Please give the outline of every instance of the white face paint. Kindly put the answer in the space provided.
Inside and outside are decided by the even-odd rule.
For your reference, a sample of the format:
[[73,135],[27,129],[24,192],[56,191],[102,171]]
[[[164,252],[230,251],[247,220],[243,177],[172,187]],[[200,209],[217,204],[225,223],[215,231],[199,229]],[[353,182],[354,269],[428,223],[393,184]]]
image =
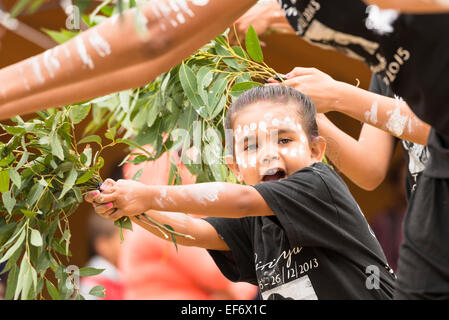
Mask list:
[[372,106],[370,111],[366,111],[365,114],[365,118],[366,122],[371,122],[372,124],[376,124],[377,122],[377,115],[378,105],[377,101],[375,101]]
[[251,123],[249,128],[250,128],[251,131],[255,131],[257,128],[257,124],[253,122],[254,123]]
[[270,121],[273,117],[273,113],[269,112],[264,115],[264,118],[266,121]]
[[280,121],[276,118],[272,120],[272,126],[276,126],[276,127],[280,125]]
[[251,156],[249,159],[249,166],[252,167],[256,167],[256,165],[257,161],[256,156]]
[[32,64],[33,70],[36,78],[38,82],[42,84],[43,82],[44,84],[45,80],[43,77],[40,67],[39,62],[37,57],[33,59]]
[[267,132],[267,125],[264,121],[260,121],[259,124],[259,129],[263,132]]
[[283,155],[287,155],[288,151],[288,149],[282,149],[281,152]]
[[89,37],[89,41],[92,46],[97,53],[102,57],[104,57],[111,54],[111,49],[109,43],[101,37],[97,30],[92,30],[92,32],[90,36]]
[[82,38],[79,36],[77,37],[75,37],[75,41],[78,53],[83,63],[89,67],[90,69],[94,69],[94,64],[91,58],[88,54]]

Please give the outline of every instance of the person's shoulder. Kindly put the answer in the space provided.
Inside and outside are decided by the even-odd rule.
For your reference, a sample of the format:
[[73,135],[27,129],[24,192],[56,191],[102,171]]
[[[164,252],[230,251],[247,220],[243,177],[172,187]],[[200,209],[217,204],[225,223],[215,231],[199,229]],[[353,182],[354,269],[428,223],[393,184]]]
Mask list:
[[315,162],[313,164],[295,172],[291,177],[294,178],[304,178],[304,176],[307,176],[313,179],[325,178],[326,179],[330,177],[335,177],[335,171],[330,167],[326,164],[322,162]]

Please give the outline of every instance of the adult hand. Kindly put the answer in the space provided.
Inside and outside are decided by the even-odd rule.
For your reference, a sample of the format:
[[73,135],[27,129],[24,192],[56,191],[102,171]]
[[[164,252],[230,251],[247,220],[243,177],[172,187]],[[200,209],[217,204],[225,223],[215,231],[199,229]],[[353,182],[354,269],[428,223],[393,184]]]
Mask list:
[[101,191],[92,191],[85,196],[85,201],[92,203],[97,214],[114,221],[124,216],[131,216],[138,215],[150,209],[150,201],[148,201],[148,187],[141,183],[131,180],[121,180],[115,181],[111,179],[107,179],[100,187]]
[[[239,40],[241,44],[245,43],[246,32],[251,24],[258,35],[265,35],[273,32],[290,33],[294,33],[294,32],[281,10],[279,4],[275,1],[272,1],[255,5],[250,9],[234,23],[236,35],[234,31],[234,27],[231,26],[229,36],[229,40],[232,45],[238,45]],[[261,41],[261,46],[265,46],[265,42]]]
[[270,85],[286,85],[294,88],[310,97],[315,105],[318,113],[325,113],[333,110],[339,98],[338,94],[339,82],[335,80],[327,74],[315,68],[308,68],[296,67],[291,72],[286,75],[287,80],[282,83],[273,79],[268,80]]

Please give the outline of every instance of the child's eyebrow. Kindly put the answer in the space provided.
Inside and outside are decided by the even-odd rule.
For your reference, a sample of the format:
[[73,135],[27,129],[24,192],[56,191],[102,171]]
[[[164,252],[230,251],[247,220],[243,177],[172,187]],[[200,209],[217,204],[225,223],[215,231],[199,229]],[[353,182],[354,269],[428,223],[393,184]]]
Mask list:
[[295,133],[298,131],[290,128],[282,128],[278,130],[278,134],[294,133]]

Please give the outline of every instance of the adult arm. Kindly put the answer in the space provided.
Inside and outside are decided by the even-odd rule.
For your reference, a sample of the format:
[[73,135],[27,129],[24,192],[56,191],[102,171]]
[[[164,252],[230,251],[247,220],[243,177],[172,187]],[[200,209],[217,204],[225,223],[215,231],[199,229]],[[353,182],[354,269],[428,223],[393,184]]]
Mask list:
[[423,145],[427,144],[427,138],[430,131],[430,126],[415,116],[406,102],[399,98],[393,98],[373,93],[349,84],[335,80],[325,73],[314,68],[304,68],[296,67],[287,75],[287,79],[284,84],[293,87],[309,96],[314,103],[319,113],[325,113],[329,111],[334,111],[341,112],[353,118],[371,125],[401,139],[418,143]]
[[[141,7],[146,33],[137,33],[135,26],[135,9],[124,11],[123,17],[114,17],[99,25],[86,31],[65,43],[43,53],[0,70],[0,120],[16,115],[25,114],[42,109],[81,101],[113,92],[145,84],[178,63],[224,30],[254,4],[257,0],[236,0],[222,1],[218,0],[174,1],[161,0],[149,2]],[[142,74],[136,79],[132,79],[139,69]],[[148,74],[138,67],[144,65]],[[119,83],[122,79],[127,79],[124,84]]]
[[359,138],[355,139],[341,130],[336,126],[323,114],[317,114],[317,122],[319,129],[319,134],[327,139],[326,155],[339,170],[354,183],[363,189],[368,190],[373,190],[379,186],[385,178],[394,152],[395,143],[393,137],[388,133],[366,124],[363,125]]
[[445,13],[449,12],[449,1],[445,0],[364,0],[365,3],[371,5],[376,5],[383,9],[395,9],[405,13]]
[[[236,33],[241,43],[244,43],[244,37],[250,25],[252,25],[258,35],[263,35],[271,33],[296,34],[281,9],[279,4],[276,0],[272,0],[262,3],[258,3],[252,7],[234,23]],[[232,27],[229,36],[231,42],[235,43],[237,42],[236,35]]]

